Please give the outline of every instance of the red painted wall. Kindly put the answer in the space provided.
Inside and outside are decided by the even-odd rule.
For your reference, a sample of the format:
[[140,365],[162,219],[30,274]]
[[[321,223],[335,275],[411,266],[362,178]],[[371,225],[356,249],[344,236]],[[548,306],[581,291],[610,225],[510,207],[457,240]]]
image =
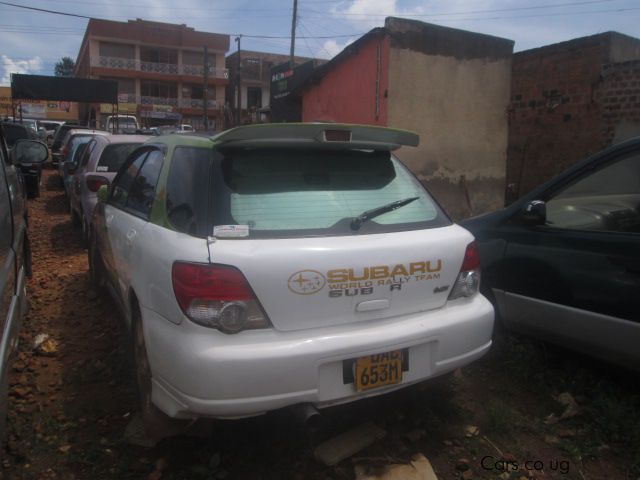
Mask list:
[[[317,83],[303,93],[303,121],[329,121],[387,126],[387,106],[389,51],[389,41],[388,36],[373,38],[360,47],[358,51],[345,59],[335,66]],[[377,49],[379,44],[381,48],[381,59],[379,97],[379,115],[376,117],[376,95]]]

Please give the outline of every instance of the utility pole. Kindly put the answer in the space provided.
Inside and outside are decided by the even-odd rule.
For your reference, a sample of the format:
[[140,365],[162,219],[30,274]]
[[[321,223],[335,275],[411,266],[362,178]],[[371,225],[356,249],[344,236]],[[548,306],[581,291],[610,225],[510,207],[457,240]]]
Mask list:
[[236,112],[237,110],[236,126],[241,124],[241,68],[241,39],[242,35],[240,35],[234,39],[237,43],[237,62],[236,79],[237,99]]
[[204,49],[204,77],[203,98],[204,124],[205,130],[209,130],[208,111],[208,87],[209,67],[208,48],[205,44]]
[[297,0],[294,0],[293,7],[292,25],[291,32],[290,60],[290,67],[293,68],[294,66],[294,61],[295,39],[296,32],[297,16]]

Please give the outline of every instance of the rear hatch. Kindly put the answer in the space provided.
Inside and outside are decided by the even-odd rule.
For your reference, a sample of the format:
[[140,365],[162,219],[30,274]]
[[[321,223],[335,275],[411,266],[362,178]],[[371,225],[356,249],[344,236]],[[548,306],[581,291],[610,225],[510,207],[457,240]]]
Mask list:
[[286,331],[344,324],[398,316],[440,308],[445,304],[460,269],[466,246],[472,241],[471,235],[457,225],[414,231],[352,236],[266,240],[218,240],[210,246],[212,262],[233,265],[244,274],[269,318],[276,329]]
[[215,242],[209,246],[211,262],[235,266],[243,273],[275,328],[284,331],[330,326],[399,316],[443,307],[460,270],[466,247],[473,239],[468,232],[452,223],[417,180],[389,151],[396,146],[393,141],[377,142],[358,141],[356,148],[349,144],[358,138],[337,136],[339,145],[326,142],[312,142],[302,148],[303,137],[277,145],[266,135],[257,144],[241,143],[220,147],[220,170],[213,200]]

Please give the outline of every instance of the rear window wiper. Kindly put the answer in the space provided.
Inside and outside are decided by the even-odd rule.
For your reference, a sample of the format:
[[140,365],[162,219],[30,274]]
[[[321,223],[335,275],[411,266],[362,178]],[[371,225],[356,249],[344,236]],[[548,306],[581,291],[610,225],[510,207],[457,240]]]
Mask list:
[[351,227],[353,230],[357,230],[361,227],[363,223],[369,220],[388,212],[395,210],[411,203],[420,197],[411,197],[401,200],[395,201],[385,205],[366,211],[351,220]]

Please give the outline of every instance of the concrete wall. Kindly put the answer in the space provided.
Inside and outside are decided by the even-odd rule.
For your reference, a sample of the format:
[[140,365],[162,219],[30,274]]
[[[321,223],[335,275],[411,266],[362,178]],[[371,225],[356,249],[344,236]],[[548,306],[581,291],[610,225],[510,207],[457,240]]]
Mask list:
[[504,196],[508,126],[506,110],[509,104],[510,92],[511,60],[513,41],[406,20],[388,19],[386,26],[391,32],[391,43],[389,69],[389,101],[388,126],[412,130],[420,134],[421,142],[417,149],[406,148],[397,152],[398,156],[420,179],[455,220],[501,208],[504,204]]
[[368,40],[357,46],[352,54],[333,66],[322,78],[319,82],[312,85],[305,91],[303,99],[303,121],[332,121],[386,126],[387,120],[388,98],[387,100],[388,80],[389,38],[381,36],[371,36]]

